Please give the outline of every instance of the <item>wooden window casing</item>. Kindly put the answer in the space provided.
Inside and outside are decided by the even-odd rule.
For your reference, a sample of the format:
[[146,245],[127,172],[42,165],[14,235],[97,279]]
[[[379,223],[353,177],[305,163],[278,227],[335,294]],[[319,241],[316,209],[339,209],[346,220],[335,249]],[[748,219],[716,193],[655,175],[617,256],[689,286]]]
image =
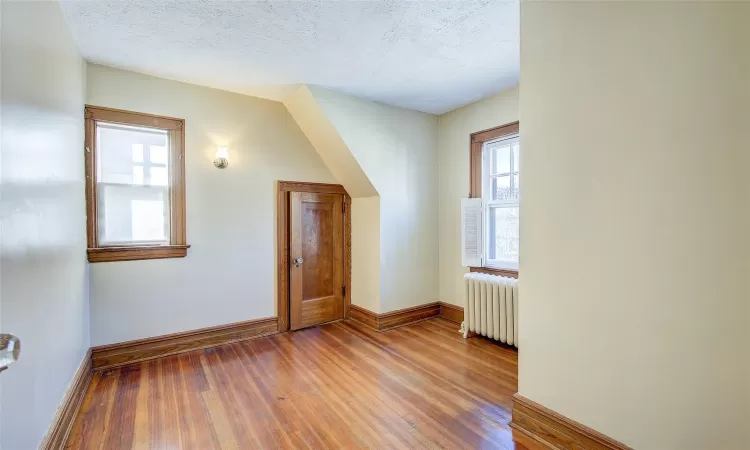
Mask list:
[[[519,133],[519,122],[517,121],[508,124],[474,133],[470,134],[470,198],[482,198],[483,174],[482,168],[483,156],[483,146],[485,142],[495,140],[507,136]],[[515,270],[498,269],[486,267],[470,267],[470,272],[478,272],[517,278],[519,272]]]
[[[186,257],[188,246],[186,240],[185,175],[185,126],[184,119],[173,118],[108,108],[86,105],[85,110],[85,180],[87,223],[87,253],[89,262],[106,262]],[[168,132],[169,151],[169,192],[170,212],[169,245],[100,246],[98,242],[97,162],[96,131],[97,122],[161,129]]]

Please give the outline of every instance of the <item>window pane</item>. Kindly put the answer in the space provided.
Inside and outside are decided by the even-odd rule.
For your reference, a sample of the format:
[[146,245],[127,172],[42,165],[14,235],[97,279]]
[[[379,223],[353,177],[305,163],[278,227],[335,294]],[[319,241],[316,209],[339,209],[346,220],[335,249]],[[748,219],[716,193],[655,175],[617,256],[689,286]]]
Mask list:
[[493,173],[510,173],[510,145],[504,145],[494,149],[493,156]]
[[516,200],[520,198],[520,174],[516,174],[514,175],[513,176],[513,190],[511,194],[513,199],[517,199]]
[[510,176],[506,175],[504,176],[493,176],[491,189],[492,195],[492,200],[507,200],[512,198],[511,193]]
[[132,217],[131,221],[132,239],[135,241],[156,241],[165,239],[165,233],[164,200],[131,200]]
[[126,245],[136,242],[165,243],[169,242],[169,204],[168,189],[124,185],[98,184],[99,242],[101,246]]
[[133,144],[132,147],[132,161],[135,162],[143,162],[144,158],[143,151],[143,145],[141,144]]
[[154,146],[167,148],[168,133],[165,131],[103,123],[99,122],[96,127],[97,151],[97,182],[120,184],[133,184],[133,166],[138,165],[144,165],[143,149]]
[[512,146],[513,158],[513,171],[518,173],[519,169],[519,155],[520,145],[518,142],[514,142]]
[[168,186],[168,176],[166,167],[150,167],[150,186]]
[[491,207],[489,217],[489,259],[498,261],[513,262],[517,264],[519,252],[519,209],[516,205],[511,207]]
[[133,166],[133,171],[132,184],[137,185],[143,185],[144,183],[144,170],[143,166]]
[[168,163],[167,148],[164,146],[150,146],[150,159],[152,163],[157,164],[162,164],[166,165]]
[[169,242],[170,217],[168,179],[168,131],[162,130],[98,122],[96,126],[97,174],[98,241],[101,246],[129,245],[136,243],[165,244]]

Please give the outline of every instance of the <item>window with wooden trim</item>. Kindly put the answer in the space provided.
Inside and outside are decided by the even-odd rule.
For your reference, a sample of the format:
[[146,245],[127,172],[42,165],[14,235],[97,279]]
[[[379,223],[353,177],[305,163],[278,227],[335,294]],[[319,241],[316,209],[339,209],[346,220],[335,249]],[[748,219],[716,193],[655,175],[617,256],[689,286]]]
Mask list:
[[519,215],[520,181],[519,159],[520,147],[518,121],[514,123],[472,134],[470,145],[470,198],[462,200],[462,230],[463,264],[472,270],[503,275],[517,276],[519,252]]
[[103,262],[184,257],[189,247],[186,242],[184,139],[184,120],[86,105],[85,112],[85,152],[88,258],[90,262]]

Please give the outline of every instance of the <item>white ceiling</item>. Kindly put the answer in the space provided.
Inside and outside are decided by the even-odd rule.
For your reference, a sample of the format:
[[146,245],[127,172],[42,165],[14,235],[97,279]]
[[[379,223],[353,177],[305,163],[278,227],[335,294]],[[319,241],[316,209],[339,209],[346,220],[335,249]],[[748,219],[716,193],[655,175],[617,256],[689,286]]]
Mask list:
[[354,1],[340,0],[289,1],[107,0],[79,1],[62,0],[62,7],[83,57],[89,61],[158,76],[282,101],[298,84],[312,84],[389,104],[436,114],[443,113],[485,97],[518,83],[519,75],[519,5],[517,1],[483,1],[469,0],[447,1],[421,0]]

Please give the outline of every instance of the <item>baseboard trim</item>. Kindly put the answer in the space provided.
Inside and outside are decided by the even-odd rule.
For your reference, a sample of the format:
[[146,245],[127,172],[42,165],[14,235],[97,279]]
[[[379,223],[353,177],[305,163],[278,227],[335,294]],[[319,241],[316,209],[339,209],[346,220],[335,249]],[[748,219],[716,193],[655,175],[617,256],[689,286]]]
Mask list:
[[350,318],[364,324],[378,331],[382,331],[406,325],[438,316],[459,324],[463,322],[464,312],[464,308],[444,302],[435,302],[427,304],[418,306],[394,311],[388,313],[378,314],[356,305],[350,305],[349,319]]
[[463,322],[464,318],[464,308],[451,304],[443,302],[439,302],[440,312],[440,316],[446,319],[459,324]]
[[378,314],[356,305],[352,304],[349,310],[349,319],[354,320],[376,330],[379,330]]
[[86,353],[77,370],[74,375],[70,385],[55,415],[48,431],[40,446],[40,450],[58,450],[64,448],[68,437],[72,428],[89,385],[93,372],[92,367],[91,348]]
[[177,333],[92,348],[92,365],[94,370],[103,370],[200,349],[207,348],[270,335],[278,332],[278,322],[277,317],[270,317]]
[[632,450],[631,448],[592,429],[570,419],[516,393],[513,397],[513,406],[511,427],[554,449],[565,449],[614,450]]
[[439,304],[436,302],[381,314],[378,315],[379,327],[381,331],[410,324],[416,322],[439,316]]
[[384,331],[439,316],[440,312],[439,302],[435,302],[427,304],[380,314],[376,313],[355,305],[350,305],[350,318],[360,322],[378,331]]

